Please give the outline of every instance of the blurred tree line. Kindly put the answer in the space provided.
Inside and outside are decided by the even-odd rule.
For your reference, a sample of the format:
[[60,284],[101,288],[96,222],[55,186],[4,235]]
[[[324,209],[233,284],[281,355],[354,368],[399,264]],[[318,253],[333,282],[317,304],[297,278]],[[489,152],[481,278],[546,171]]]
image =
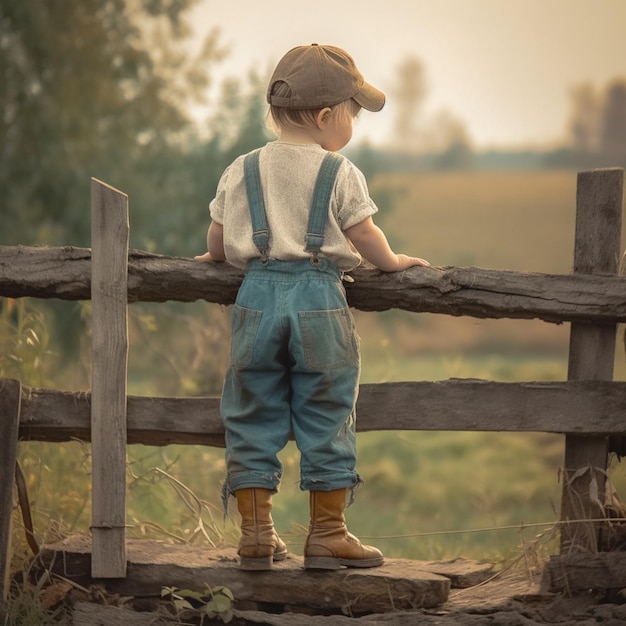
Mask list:
[[211,134],[200,141],[196,124],[189,116],[189,107],[202,102],[211,80],[211,70],[224,54],[215,31],[208,35],[199,53],[192,56],[185,45],[190,32],[188,12],[197,0],[65,0],[62,5],[35,0],[0,0],[0,182],[4,223],[0,244],[90,245],[89,182],[93,176],[127,193],[131,204],[131,245],[181,255],[202,251],[208,214],[204,211],[222,171],[234,152],[256,147],[265,137],[258,79],[252,76],[248,87],[232,79],[222,89],[218,118],[210,121]]
[[566,145],[546,155],[546,165],[579,168],[606,167],[613,166],[626,167],[626,78],[615,78],[598,91],[590,82],[581,83],[570,90],[571,104],[571,113],[567,128],[567,138]]

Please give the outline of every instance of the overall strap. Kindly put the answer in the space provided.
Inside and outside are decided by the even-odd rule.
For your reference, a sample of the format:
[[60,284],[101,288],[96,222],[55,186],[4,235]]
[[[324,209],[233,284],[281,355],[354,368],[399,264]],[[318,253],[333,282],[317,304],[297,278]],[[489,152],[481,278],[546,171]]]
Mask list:
[[316,181],[307,228],[305,250],[313,255],[312,262],[317,262],[318,254],[324,241],[324,235],[332,191],[342,159],[337,153],[329,152],[325,157],[320,168]]
[[269,232],[261,182],[259,164],[260,148],[246,155],[244,162],[244,176],[253,232],[253,240],[261,255],[262,262],[267,263],[269,252]]

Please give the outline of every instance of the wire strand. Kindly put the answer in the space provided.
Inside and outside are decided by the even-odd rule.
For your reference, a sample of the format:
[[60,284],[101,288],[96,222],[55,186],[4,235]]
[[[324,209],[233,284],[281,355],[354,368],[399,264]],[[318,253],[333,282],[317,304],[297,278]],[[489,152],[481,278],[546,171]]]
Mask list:
[[465,534],[500,531],[505,530],[517,530],[521,531],[525,529],[585,523],[599,523],[626,522],[626,518],[600,518],[596,519],[566,520],[557,520],[549,522],[524,523],[513,525],[469,529],[435,531],[394,535],[358,535],[363,539],[404,539],[416,537],[438,536],[442,535]]

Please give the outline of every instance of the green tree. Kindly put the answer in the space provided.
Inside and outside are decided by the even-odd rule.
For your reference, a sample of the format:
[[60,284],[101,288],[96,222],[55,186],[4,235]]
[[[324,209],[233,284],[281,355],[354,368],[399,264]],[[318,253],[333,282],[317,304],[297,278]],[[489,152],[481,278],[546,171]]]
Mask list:
[[[186,112],[190,103],[200,98],[209,81],[209,69],[221,56],[216,32],[211,33],[199,54],[193,58],[183,46],[188,35],[187,13],[197,0],[63,0],[59,2],[0,0],[0,189],[4,226],[0,244],[35,243],[89,245],[89,177],[98,177],[130,194],[133,216],[140,225],[155,219],[154,203],[175,179],[180,184],[180,175],[173,166],[184,152],[183,146],[193,127]],[[177,185],[176,190],[181,202],[186,199],[180,191],[190,188]]]
[[[198,244],[188,245],[193,229],[206,223],[207,190],[196,176],[190,144],[197,128],[188,113],[191,104],[201,101],[209,86],[211,69],[222,57],[217,30],[210,33],[198,53],[190,52],[188,19],[195,0],[61,0],[52,3],[39,0],[0,0],[0,203],[3,220],[0,244],[90,245],[90,177],[96,177],[126,192],[130,198],[131,246],[190,256],[198,251]],[[78,330],[84,324],[75,305],[59,302],[37,303],[54,314],[47,318],[49,332],[67,363],[74,361],[79,347]]]

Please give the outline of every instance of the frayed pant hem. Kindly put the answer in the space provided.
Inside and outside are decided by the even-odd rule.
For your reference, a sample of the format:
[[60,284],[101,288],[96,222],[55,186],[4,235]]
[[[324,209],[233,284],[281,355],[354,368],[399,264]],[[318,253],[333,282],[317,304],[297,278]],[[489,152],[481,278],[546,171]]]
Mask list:
[[347,496],[346,507],[350,506],[354,502],[356,492],[364,483],[361,477],[357,474],[351,476],[339,478],[332,478],[326,479],[312,478],[301,481],[300,488],[303,491],[333,491],[339,489],[347,489]]
[[229,500],[231,496],[235,497],[235,492],[241,489],[253,488],[268,489],[274,494],[278,492],[281,480],[281,476],[276,476],[269,477],[265,475],[259,475],[254,477],[249,476],[236,478],[230,477],[225,480],[222,486],[222,491],[221,495],[224,517],[228,517],[229,511]]

